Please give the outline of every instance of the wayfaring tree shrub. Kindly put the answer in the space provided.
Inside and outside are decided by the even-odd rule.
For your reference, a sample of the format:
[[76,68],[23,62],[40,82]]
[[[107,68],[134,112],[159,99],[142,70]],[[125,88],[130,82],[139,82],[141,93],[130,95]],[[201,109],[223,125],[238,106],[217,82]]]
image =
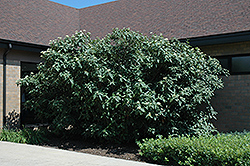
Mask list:
[[222,68],[218,60],[206,55],[200,49],[191,47],[188,43],[182,43],[175,39],[168,40],[162,36],[153,35],[149,37],[125,28],[123,29],[114,29],[112,33],[101,39],[91,39],[90,34],[84,31],[76,32],[74,35],[56,39],[50,43],[50,48],[42,52],[42,62],[38,67],[39,72],[26,77],[18,81],[19,85],[24,86],[30,97],[26,102],[26,108],[35,111],[39,118],[48,120],[51,124],[51,130],[58,133],[79,134],[87,138],[92,138],[125,142],[147,137],[153,137],[159,134],[165,136],[175,134],[200,134],[213,129],[212,124],[208,121],[216,115],[210,102],[215,90],[222,88],[223,84],[222,79],[218,76],[227,74],[226,70]]

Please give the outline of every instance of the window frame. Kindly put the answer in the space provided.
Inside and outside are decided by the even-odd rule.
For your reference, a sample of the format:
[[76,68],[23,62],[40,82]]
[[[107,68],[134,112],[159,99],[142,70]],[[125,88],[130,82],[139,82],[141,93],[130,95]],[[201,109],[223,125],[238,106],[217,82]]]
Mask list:
[[219,60],[219,58],[223,59],[227,59],[228,61],[228,65],[229,69],[228,69],[231,75],[243,75],[250,74],[250,70],[245,72],[236,72],[232,70],[232,65],[234,56],[235,57],[244,57],[249,56],[250,59],[250,53],[246,54],[239,54],[231,55],[217,56],[213,56],[213,58],[215,58]]

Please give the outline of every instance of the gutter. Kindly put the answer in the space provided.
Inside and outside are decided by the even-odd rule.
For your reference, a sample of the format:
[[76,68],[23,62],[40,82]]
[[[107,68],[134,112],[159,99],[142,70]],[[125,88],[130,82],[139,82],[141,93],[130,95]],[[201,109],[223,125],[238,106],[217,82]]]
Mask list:
[[12,43],[13,47],[12,49],[24,51],[35,52],[40,53],[42,51],[46,50],[51,47],[48,45],[44,45],[34,44],[30,43],[22,42],[11,40],[1,39],[0,37],[0,48],[6,48],[6,44],[7,45],[10,43]]
[[6,123],[6,72],[7,56],[9,52],[10,52],[12,48],[12,44],[10,42],[8,45],[8,49],[4,52],[3,57],[3,125],[7,124]]
[[[7,99],[6,90],[7,86],[6,77],[7,73],[6,75],[7,56],[12,49],[16,50],[34,52],[38,53],[45,50],[46,50],[51,47],[48,45],[42,45],[29,43],[17,41],[11,40],[1,39],[0,37],[0,48],[2,48],[6,49],[6,45],[7,46],[7,50],[4,52],[3,57],[3,78],[3,101],[3,119],[2,117],[3,122],[3,126],[6,125],[6,113],[7,113],[6,109],[7,104],[6,99]],[[2,125],[1,123],[0,126]]]
[[184,38],[178,39],[182,42],[184,42],[188,41],[192,46],[204,46],[209,45],[226,44],[240,42],[250,41],[250,31],[242,31],[240,32],[230,33],[214,35],[206,36],[196,37],[188,38]]

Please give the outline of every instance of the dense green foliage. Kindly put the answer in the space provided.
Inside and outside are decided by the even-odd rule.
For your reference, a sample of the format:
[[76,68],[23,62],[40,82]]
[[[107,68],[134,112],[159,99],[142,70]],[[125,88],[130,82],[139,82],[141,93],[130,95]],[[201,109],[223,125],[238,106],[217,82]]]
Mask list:
[[47,141],[46,134],[47,133],[46,130],[42,129],[33,130],[28,128],[24,128],[23,130],[19,130],[3,129],[2,130],[0,133],[0,141],[6,141],[18,143],[39,144],[42,143],[46,141]]
[[38,65],[39,72],[20,80],[19,85],[24,86],[29,93],[30,98],[26,102],[27,109],[34,110],[40,119],[47,119],[51,124],[51,129],[58,133],[81,134],[83,137],[125,142],[161,134],[165,136],[172,134],[202,133],[213,128],[209,121],[215,114],[210,102],[215,90],[223,87],[223,83],[219,76],[226,73],[217,60],[206,55],[197,48],[193,48],[186,43],[182,43],[175,39],[169,40],[161,36],[154,36],[148,37],[128,29],[115,29],[112,33],[101,39],[92,40],[89,33],[83,32],[77,32],[70,37],[60,38],[51,42],[51,47],[46,51],[42,52],[42,63]]
[[219,134],[215,136],[209,135],[211,136],[188,137],[184,136],[180,137],[174,137],[154,139],[144,139],[142,143],[138,142],[138,144],[141,150],[140,154],[145,157],[157,163],[163,164],[184,165],[196,166],[199,165],[224,166],[246,166],[250,165],[250,133],[235,133],[231,134]]
[[0,133],[0,141],[6,141],[18,143],[26,143],[26,141],[27,139],[23,136],[22,131],[18,131],[3,129]]

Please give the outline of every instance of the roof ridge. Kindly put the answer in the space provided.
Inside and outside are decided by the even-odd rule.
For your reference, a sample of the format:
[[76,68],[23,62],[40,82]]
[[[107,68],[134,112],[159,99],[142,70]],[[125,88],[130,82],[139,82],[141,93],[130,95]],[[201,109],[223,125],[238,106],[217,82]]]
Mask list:
[[66,5],[56,2],[50,0],[46,0],[52,3],[58,4],[63,6],[66,7],[72,8],[78,10],[87,9],[85,8],[90,8],[102,5],[106,5],[110,3],[113,3],[118,1],[120,0],[113,0],[110,2],[103,3],[99,4],[86,7],[80,8],[73,7]]
[[77,8],[66,5],[56,2],[50,0],[46,0],[51,3],[52,3],[66,7],[78,10]]
[[103,5],[106,5],[112,3],[120,1],[118,0],[113,0],[113,1],[100,4],[90,6],[77,9],[80,10],[88,8],[91,8]]

